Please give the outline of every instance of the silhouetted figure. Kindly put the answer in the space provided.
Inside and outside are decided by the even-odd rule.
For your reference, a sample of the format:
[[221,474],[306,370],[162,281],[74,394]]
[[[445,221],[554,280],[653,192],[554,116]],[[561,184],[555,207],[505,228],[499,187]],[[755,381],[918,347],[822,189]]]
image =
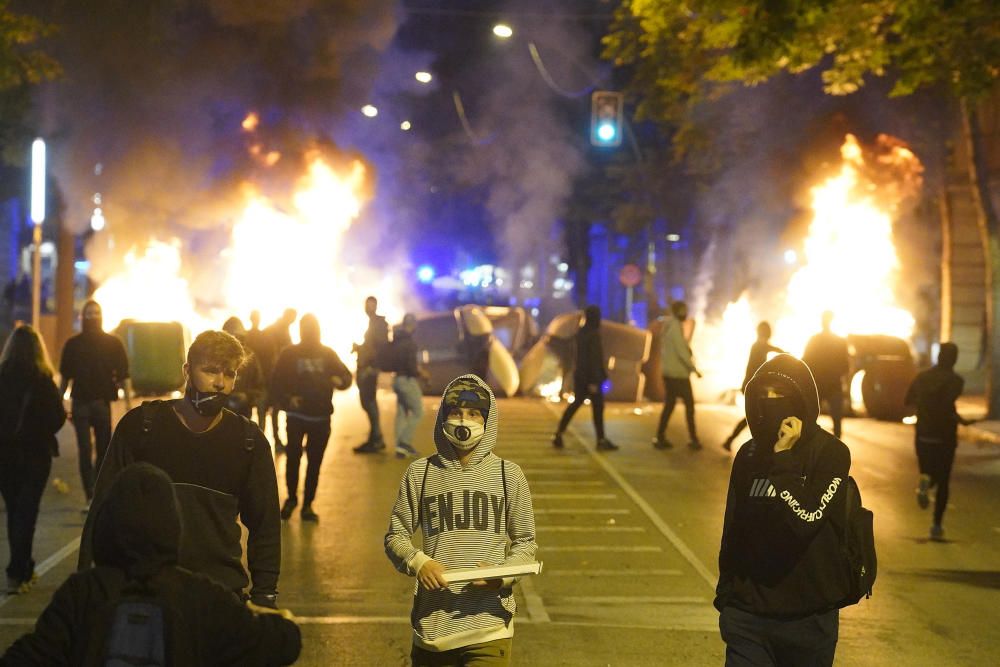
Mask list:
[[597,305],[589,305],[584,311],[584,322],[575,338],[575,361],[573,377],[574,391],[574,398],[563,413],[551,442],[557,448],[563,448],[563,435],[571,420],[585,400],[590,399],[593,422],[597,438],[596,449],[610,451],[619,447],[606,438],[603,417],[604,401],[602,385],[607,378],[607,372],[600,335],[601,311]]
[[920,508],[927,508],[929,504],[929,489],[936,488],[933,522],[930,528],[930,539],[941,540],[944,535],[942,523],[949,497],[950,476],[958,443],[957,428],[959,424],[967,425],[974,422],[961,417],[957,412],[955,402],[961,396],[964,386],[964,379],[953,370],[958,357],[958,346],[950,341],[940,344],[937,365],[918,374],[908,389],[905,398],[905,405],[916,407],[915,447],[920,475],[916,495]]
[[[296,309],[287,308],[279,319],[265,329],[265,333],[270,337],[276,360],[282,351],[292,344],[289,328],[294,322],[297,316]],[[276,453],[284,453],[285,446],[279,435],[279,416],[280,406],[272,398],[270,405],[272,435],[275,445]],[[273,386],[269,385],[269,394],[273,394]]]
[[377,400],[377,383],[380,370],[389,370],[380,368],[379,362],[382,352],[389,343],[388,337],[389,331],[385,317],[377,314],[378,303],[376,297],[370,295],[365,302],[365,312],[369,320],[363,341],[360,345],[355,344],[354,351],[357,355],[357,382],[360,402],[369,422],[369,434],[365,442],[353,449],[357,453],[377,452],[384,449],[385,445],[380,423],[379,410]]
[[812,372],[818,389],[820,401],[826,404],[833,423],[833,435],[840,439],[842,432],[842,424],[844,397],[843,387],[849,368],[849,354],[846,340],[832,332],[831,325],[835,315],[830,311],[825,311],[822,315],[822,331],[809,339],[802,358]]
[[665,389],[665,398],[653,444],[657,449],[671,449],[672,445],[665,436],[668,425],[677,400],[683,400],[685,407],[685,414],[689,438],[689,447],[695,451],[702,448],[697,435],[695,417],[695,405],[690,377],[693,372],[699,378],[703,377],[694,364],[692,351],[683,333],[683,326],[688,314],[687,305],[682,301],[671,303],[671,312],[665,316],[660,336],[661,353],[660,360]]
[[[755,372],[767,359],[768,353],[782,353],[783,350],[768,343],[773,331],[768,322],[760,322],[757,327],[757,339],[751,348],[743,381],[741,385],[741,392],[745,393],[747,385]],[[725,450],[730,451],[733,443],[739,435],[747,426],[747,422],[744,417],[738,423],[722,445]]]
[[260,366],[263,381],[260,392],[257,396],[257,401],[253,406],[256,411],[258,424],[262,430],[266,428],[266,418],[270,404],[269,397],[269,384],[277,354],[275,343],[267,332],[260,328],[261,318],[259,311],[253,310],[250,314],[251,327],[246,333],[245,345],[255,356]]
[[253,406],[259,404],[261,394],[265,392],[264,385],[265,377],[258,359],[246,343],[246,337],[247,333],[238,317],[232,316],[223,325],[222,330],[236,338],[243,345],[246,356],[245,361],[238,373],[233,391],[229,395],[227,407],[231,410],[247,419],[251,418]]

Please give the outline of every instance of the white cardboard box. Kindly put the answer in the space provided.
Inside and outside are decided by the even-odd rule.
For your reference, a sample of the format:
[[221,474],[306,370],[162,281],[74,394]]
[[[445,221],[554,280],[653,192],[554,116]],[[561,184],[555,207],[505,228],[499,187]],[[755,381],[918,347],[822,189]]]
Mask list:
[[466,582],[484,579],[492,579],[540,574],[542,570],[542,562],[532,562],[532,563],[504,566],[493,566],[467,569],[449,570],[444,572],[444,578],[450,583]]

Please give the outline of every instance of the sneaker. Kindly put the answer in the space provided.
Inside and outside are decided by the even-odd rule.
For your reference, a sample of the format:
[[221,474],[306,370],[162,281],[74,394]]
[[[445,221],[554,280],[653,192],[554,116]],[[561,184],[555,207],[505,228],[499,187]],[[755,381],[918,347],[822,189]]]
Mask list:
[[378,440],[376,441],[367,441],[360,445],[353,448],[353,452],[358,454],[371,453],[375,453],[384,450],[386,446],[384,440]]
[[562,434],[557,432],[551,437],[551,442],[554,448],[561,449],[565,446],[564,445]]
[[597,441],[596,446],[597,451],[612,451],[620,449],[619,447],[612,442],[606,438],[602,438]]
[[286,499],[284,503],[280,512],[280,518],[283,520],[287,520],[291,518],[293,512],[297,505],[297,499],[291,497]]
[[304,505],[301,511],[301,517],[303,521],[317,522],[319,521],[319,517],[317,513],[312,509],[311,504],[307,505]]
[[929,536],[932,541],[943,541],[944,537],[944,532],[943,527],[939,524],[932,524],[929,532]]
[[929,497],[928,492],[930,485],[930,475],[922,474],[919,480],[918,487],[916,490],[916,499],[920,508],[925,509],[929,506]]
[[694,438],[688,443],[688,447],[692,450],[697,451],[702,449],[703,447],[698,439]]
[[396,457],[401,459],[408,458],[415,458],[419,456],[419,454],[415,448],[408,444],[399,442],[396,446],[395,453]]
[[657,436],[652,440],[652,444],[656,449],[665,450],[672,449],[673,445],[663,436]]

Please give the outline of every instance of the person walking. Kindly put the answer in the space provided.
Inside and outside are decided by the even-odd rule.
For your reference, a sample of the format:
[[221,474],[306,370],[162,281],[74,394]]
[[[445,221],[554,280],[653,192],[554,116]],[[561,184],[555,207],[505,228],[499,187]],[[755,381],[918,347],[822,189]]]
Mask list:
[[[69,576],[40,615],[33,630],[15,641],[0,658],[0,665],[51,667],[92,667],[111,665],[172,665],[182,666],[256,665],[265,666],[293,664],[301,651],[301,635],[289,612],[247,606],[214,580],[179,567],[182,527],[177,501],[170,478],[162,470],[148,463],[135,463],[125,468],[111,486],[104,502],[95,511],[95,567]],[[148,615],[146,604],[153,605],[162,615]]]
[[607,371],[600,334],[601,311],[597,305],[590,305],[584,309],[584,321],[575,338],[575,361],[573,374],[574,398],[563,413],[552,439],[553,446],[560,449],[564,446],[563,435],[573,417],[585,400],[590,399],[592,416],[597,440],[596,449],[602,451],[612,451],[620,448],[606,437],[603,416],[604,405],[603,384],[607,378]]
[[954,404],[964,390],[964,379],[953,370],[958,358],[958,347],[953,341],[940,344],[937,365],[919,373],[907,390],[904,403],[916,408],[915,447],[920,476],[916,492],[917,503],[923,510],[929,506],[929,490],[936,487],[933,522],[930,528],[930,538],[936,541],[945,538],[942,524],[949,497],[951,472],[958,443],[957,428],[959,424],[968,425],[975,422],[959,415]]
[[395,419],[396,457],[401,458],[414,457],[419,454],[412,444],[417,426],[423,414],[421,381],[427,379],[427,373],[418,363],[418,350],[412,334],[416,329],[417,320],[414,314],[409,313],[404,316],[402,323],[395,328],[392,342],[390,344],[387,356],[391,359],[394,376],[392,386],[397,398],[397,410]]
[[816,386],[808,366],[790,355],[780,354],[762,364],[746,387],[746,415],[752,439],[735,454],[728,490],[719,558],[719,577],[714,605],[720,613],[719,627],[726,646],[726,665],[791,665],[832,666],[839,634],[839,609],[851,586],[842,551],[846,494],[852,456],[845,444],[818,426],[819,404]]
[[810,338],[805,349],[802,359],[811,370],[818,389],[821,406],[824,402],[833,422],[833,435],[839,439],[842,434],[842,425],[844,397],[844,383],[850,366],[848,347],[845,339],[833,333],[831,328],[834,315],[831,311],[825,311],[822,315],[822,331]]
[[233,336],[243,345],[246,355],[244,364],[237,376],[233,391],[229,396],[227,408],[249,420],[252,415],[253,406],[258,405],[260,401],[260,395],[265,391],[264,384],[265,377],[258,359],[246,343],[247,333],[242,323],[238,317],[233,316],[226,320],[222,327],[223,331]]
[[[435,454],[411,462],[402,478],[384,539],[385,553],[397,571],[417,578],[411,614],[412,635],[411,664],[415,667],[447,665],[487,665],[499,667],[510,664],[516,606],[513,590],[518,578],[478,580],[468,583],[448,583],[445,576],[450,570],[492,565],[514,565],[534,562],[537,546],[530,488],[521,467],[494,454],[498,436],[499,417],[497,403],[488,385],[479,377],[468,373],[453,380],[444,391],[434,427]],[[412,535],[419,529],[422,533],[421,549],[412,543]]]
[[42,496],[51,470],[53,456],[58,455],[58,445],[55,435],[67,420],[62,400],[53,378],[53,372],[43,341],[35,329],[25,324],[13,329],[0,354],[0,490],[6,509],[6,521],[9,561],[6,570],[6,592],[11,593],[26,593],[36,579],[32,555],[34,534]]
[[[746,387],[756,370],[766,361],[769,354],[774,353],[784,353],[782,349],[770,344],[769,340],[772,334],[771,326],[765,320],[757,325],[757,339],[751,347],[743,381],[740,390],[745,395]],[[732,432],[726,439],[722,446],[726,451],[730,451],[733,443],[747,426],[747,421],[745,417],[737,423]]]
[[[284,349],[292,344],[290,328],[297,318],[297,311],[292,308],[286,308],[279,319],[267,327],[265,331],[271,342],[275,361]],[[269,406],[271,418],[272,437],[275,444],[275,453],[280,454],[285,453],[285,445],[281,440],[279,434],[279,414],[281,407],[276,399],[272,399]],[[274,394],[274,388],[269,385],[269,394]],[[268,378],[273,378],[273,368],[271,374]]]
[[[148,462],[163,470],[171,478],[177,494],[184,528],[178,564],[187,569],[207,575],[240,597],[247,597],[258,606],[275,607],[281,555],[281,535],[275,467],[268,442],[257,426],[225,408],[246,354],[235,337],[221,331],[207,331],[198,335],[188,349],[184,370],[186,388],[182,399],[148,402],[126,413],[116,428],[95,487],[94,506],[97,510],[121,471],[134,462]],[[96,549],[93,512],[85,523],[79,551],[78,570],[91,567]],[[246,570],[239,523],[246,527]]]
[[695,406],[690,376],[693,372],[698,378],[703,377],[694,364],[692,351],[683,333],[683,326],[688,315],[687,304],[681,300],[671,304],[670,312],[664,318],[660,336],[660,359],[665,388],[665,398],[653,443],[657,449],[670,449],[673,445],[665,437],[669,421],[678,398],[684,401],[686,422],[689,436],[689,448],[699,451],[702,447],[697,435],[695,417]]
[[365,302],[365,312],[369,322],[363,341],[360,345],[355,344],[353,350],[357,355],[357,383],[361,405],[369,422],[369,434],[365,442],[352,449],[356,453],[370,453],[380,451],[386,447],[381,429],[379,411],[377,400],[377,383],[380,370],[379,361],[385,348],[389,343],[389,329],[385,317],[377,314],[378,303],[376,297],[370,295]]
[[277,353],[274,347],[275,343],[268,333],[260,328],[261,316],[259,310],[253,310],[250,314],[251,327],[246,333],[245,347],[255,356],[260,366],[262,382],[261,388],[256,398],[257,402],[252,406],[256,412],[258,424],[262,431],[266,429],[266,417],[269,407],[269,394],[268,387]]
[[123,389],[126,409],[131,407],[131,387],[129,381],[129,363],[124,345],[118,337],[104,332],[101,306],[95,300],[87,300],[81,311],[81,332],[67,340],[62,351],[59,370],[61,378],[60,394],[64,396],[67,388],[71,389],[70,419],[73,425],[77,440],[79,473],[86,500],[84,511],[88,510],[93,499],[95,479],[104,459],[112,434],[111,403],[118,400],[119,389]]
[[312,505],[317,491],[321,466],[331,431],[331,420],[333,412],[332,396],[335,389],[347,389],[353,380],[351,374],[334,350],[322,344],[319,322],[315,315],[307,314],[300,319],[300,343],[286,348],[280,353],[275,366],[272,384],[276,404],[287,413],[286,473],[286,497],[280,515],[283,520],[289,519],[298,504],[298,487],[301,459],[304,450],[307,457],[307,465],[301,514],[303,520],[317,522],[319,518]]

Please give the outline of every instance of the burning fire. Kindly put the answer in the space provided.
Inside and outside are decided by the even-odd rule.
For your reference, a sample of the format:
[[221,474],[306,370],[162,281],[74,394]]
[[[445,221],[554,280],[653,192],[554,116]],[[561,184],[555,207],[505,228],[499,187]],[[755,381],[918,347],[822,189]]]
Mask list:
[[773,324],[773,343],[795,355],[801,355],[809,338],[819,330],[822,312],[834,312],[833,330],[839,334],[888,334],[909,340],[913,331],[914,317],[898,305],[894,293],[900,263],[892,238],[893,221],[905,199],[919,189],[923,168],[916,156],[897,141],[885,136],[879,137],[874,159],[868,159],[855,137],[848,134],[841,148],[842,163],[837,173],[810,190],[812,215],[806,239],[795,257],[798,265],[787,284],[781,309],[776,313],[756,313],[746,292],[726,308],[720,322],[703,327],[693,339],[704,367],[725,387],[740,387],[748,353],[755,338],[756,324],[765,318]]
[[[357,160],[337,169],[317,153],[308,158],[306,171],[296,187],[288,210],[280,208],[249,184],[246,188],[246,203],[231,231],[228,246],[219,256],[225,273],[221,292],[213,306],[194,300],[183,264],[183,245],[179,240],[151,241],[143,248],[133,248],[125,257],[123,270],[104,281],[94,298],[103,305],[106,327],[112,329],[125,318],[147,321],[180,321],[194,334],[209,328],[219,328],[230,315],[240,316],[246,324],[250,310],[260,310],[264,326],[277,319],[286,308],[295,308],[300,316],[308,312],[319,317],[324,341],[349,362],[352,342],[358,340],[368,323],[363,311],[363,298],[371,293],[380,297],[381,311],[394,321],[402,316],[395,279],[386,273],[363,275],[365,269],[345,266],[340,257],[344,235],[361,212],[369,177],[363,164]],[[256,125],[256,115],[248,116],[242,125],[250,132]],[[292,337],[297,338],[297,326],[291,327]]]

